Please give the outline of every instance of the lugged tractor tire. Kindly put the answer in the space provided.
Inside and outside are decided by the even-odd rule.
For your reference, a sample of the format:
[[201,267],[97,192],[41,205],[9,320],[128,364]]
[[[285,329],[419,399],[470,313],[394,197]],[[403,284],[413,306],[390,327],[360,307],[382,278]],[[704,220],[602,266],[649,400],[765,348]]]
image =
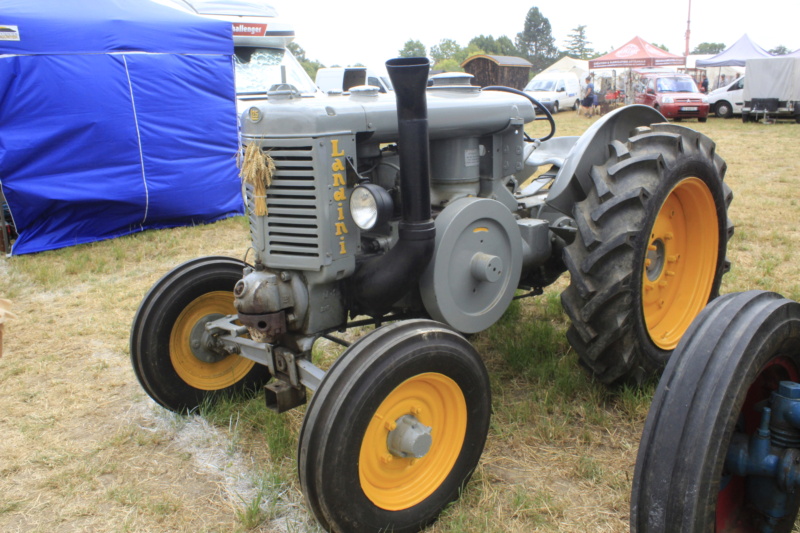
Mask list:
[[754,533],[768,530],[777,533],[790,533],[800,504],[800,491],[785,492],[785,501],[763,500],[777,519],[769,529],[762,529],[762,515],[751,500],[764,492],[748,490],[750,483],[764,491],[763,481],[770,478],[757,475],[741,477],[729,472],[725,464],[736,436],[752,439],[763,417],[763,407],[782,381],[800,382],[800,304],[764,290],[723,295],[705,308],[686,333],[666,368],[653,398],[641,439],[632,483],[630,529],[632,533],[657,533],[680,532]]
[[[491,410],[491,390],[487,371],[478,353],[466,339],[443,324],[427,320],[407,320],[384,326],[363,337],[344,352],[326,374],[308,406],[301,430],[298,448],[298,472],[305,500],[322,527],[329,532],[387,532],[408,533],[421,530],[436,519],[442,510],[459,496],[479,461],[489,429]],[[408,418],[430,429],[428,447],[418,456],[399,454],[390,447],[393,436],[398,434]]]
[[605,164],[594,166],[591,171],[592,188],[585,199],[574,206],[573,214],[578,230],[575,240],[565,249],[563,257],[571,277],[570,286],[561,294],[562,305],[572,322],[566,336],[583,364],[602,383],[640,382],[662,369],[692,320],[718,292],[721,278],[730,265],[725,258],[727,242],[734,229],[726,213],[733,195],[723,180],[727,165],[715,152],[715,144],[707,137],[693,130],[673,124],[656,124],[649,127],[637,128],[627,142],[614,141],[609,148],[611,155]]
[[[218,353],[204,347],[203,325],[208,321],[235,313],[233,288],[241,278],[245,263],[233,258],[213,256],[195,259],[179,265],[162,277],[145,296],[134,318],[130,340],[130,355],[136,377],[147,394],[160,405],[175,412],[184,413],[192,411],[203,403],[225,395],[255,395],[271,377],[268,368],[235,354]],[[208,359],[203,362],[197,354]]]

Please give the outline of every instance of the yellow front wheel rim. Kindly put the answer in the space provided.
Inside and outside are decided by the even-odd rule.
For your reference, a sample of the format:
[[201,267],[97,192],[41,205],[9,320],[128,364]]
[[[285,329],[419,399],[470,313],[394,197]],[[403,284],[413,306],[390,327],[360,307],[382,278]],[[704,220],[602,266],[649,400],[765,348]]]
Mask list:
[[719,244],[719,229],[716,208],[710,189],[703,181],[695,177],[688,177],[679,182],[670,192],[660,209],[650,234],[642,277],[643,295],[643,313],[647,329],[651,339],[660,349],[673,350],[696,315],[701,311],[708,301],[716,273]]
[[[395,388],[382,402],[373,415],[362,441],[359,458],[359,477],[361,487],[368,499],[379,508],[391,511],[407,509],[420,503],[430,496],[445,480],[453,468],[460,454],[467,429],[467,412],[466,401],[460,387],[450,378],[440,373],[423,373],[408,379]],[[387,441],[389,433],[395,426],[395,421],[405,415],[413,415],[420,423],[431,428],[432,443],[428,453],[418,459],[397,457],[389,451]]]
[[233,303],[233,293],[225,291],[213,291],[200,296],[185,307],[176,320],[170,336],[169,351],[172,365],[179,377],[190,386],[202,390],[211,391],[224,389],[235,384],[245,377],[256,363],[238,355],[233,354],[213,363],[204,362],[197,358],[192,351],[190,341],[192,330],[201,319],[214,314],[228,315],[236,313]]

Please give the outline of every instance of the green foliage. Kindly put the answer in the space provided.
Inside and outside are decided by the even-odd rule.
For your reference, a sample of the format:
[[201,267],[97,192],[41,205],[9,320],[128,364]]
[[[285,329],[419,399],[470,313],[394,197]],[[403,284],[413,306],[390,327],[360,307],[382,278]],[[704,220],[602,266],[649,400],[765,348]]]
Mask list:
[[779,56],[789,54],[791,51],[783,45],[780,45],[768,51],[770,54]]
[[552,35],[552,29],[549,20],[543,16],[537,7],[532,7],[526,17],[523,31],[516,35],[516,46],[523,56],[533,64],[532,69],[535,73],[543,70],[558,58],[558,50],[555,44],[555,39]]
[[589,45],[592,43],[588,41],[586,37],[586,25],[578,25],[569,35],[569,39],[566,50],[567,55],[576,59],[587,60],[593,57],[595,53],[594,49]]
[[703,42],[699,44],[692,50],[691,54],[717,54],[721,52],[725,49],[724,43]]
[[410,40],[405,43],[403,48],[398,51],[399,57],[427,57],[427,51],[425,46],[418,40]]
[[511,56],[520,56],[522,55],[510,38],[504,35],[496,39],[492,36],[487,36],[481,35],[470,40],[468,47],[474,46],[483,51],[483,53],[488,55]]
[[441,40],[439,44],[431,47],[430,51],[430,55],[436,64],[446,60],[451,59],[457,60],[457,56],[462,50],[460,45],[455,40],[445,38]]
[[669,49],[664,45],[663,44],[651,43],[652,45],[665,51],[669,52]]
[[315,79],[317,71],[325,66],[323,64],[315,60],[309,60],[306,56],[305,50],[296,42],[291,42],[286,46],[292,53],[313,81]]
[[433,69],[435,70],[447,72],[463,72],[464,70],[460,65],[459,61],[455,59],[450,58],[438,62],[434,64]]

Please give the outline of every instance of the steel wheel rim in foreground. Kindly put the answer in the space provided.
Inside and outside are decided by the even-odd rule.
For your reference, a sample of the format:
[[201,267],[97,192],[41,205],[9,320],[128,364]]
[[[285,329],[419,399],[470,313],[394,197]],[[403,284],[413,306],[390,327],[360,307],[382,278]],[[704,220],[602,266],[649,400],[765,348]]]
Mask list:
[[212,363],[203,362],[192,353],[189,339],[193,328],[201,319],[212,314],[236,314],[232,293],[225,291],[213,291],[200,296],[185,307],[176,320],[171,332],[169,351],[172,365],[179,377],[190,386],[202,390],[211,391],[224,389],[235,384],[245,377],[256,363],[233,353],[219,361]]
[[710,190],[703,181],[695,177],[688,177],[679,182],[670,192],[660,209],[650,233],[642,277],[642,296],[644,317],[649,336],[658,347],[665,350],[674,349],[696,315],[701,311],[708,301],[715,276],[719,245],[719,229],[715,202]]
[[[399,385],[381,402],[370,421],[362,441],[359,458],[359,478],[361,487],[368,499],[379,508],[391,511],[397,511],[413,507],[428,498],[445,480],[453,468],[460,454],[467,428],[467,406],[463,393],[457,383],[446,375],[430,372],[411,377]],[[424,457],[417,459],[393,456],[388,449],[387,442],[388,434],[393,422],[402,416],[412,414],[423,424],[432,428],[433,442],[429,451]]]

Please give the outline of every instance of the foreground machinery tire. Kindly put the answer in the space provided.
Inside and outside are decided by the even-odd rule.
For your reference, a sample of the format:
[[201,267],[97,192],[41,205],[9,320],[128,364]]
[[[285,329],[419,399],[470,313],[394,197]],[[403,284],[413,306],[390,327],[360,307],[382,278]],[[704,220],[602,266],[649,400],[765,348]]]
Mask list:
[[391,531],[398,532],[418,531],[436,519],[443,508],[456,498],[478,463],[488,431],[491,406],[488,374],[477,352],[463,337],[441,324],[426,320],[411,320],[382,327],[364,337],[345,351],[329,370],[312,399],[302,426],[298,454],[298,468],[302,489],[307,503],[321,525],[328,531],[345,532]]
[[[800,305],[769,292],[752,291],[723,296],[708,306],[689,329],[663,374],[648,415],[639,449],[632,488],[631,532],[638,533],[683,532],[790,532],[794,523],[800,501],[800,491],[779,489],[780,483],[796,472],[800,454],[800,430],[784,425],[759,429],[766,405],[771,405],[772,422],[778,420],[779,407],[771,393],[793,387],[795,399],[800,393]],[[753,451],[767,433],[773,448],[776,475],[737,475],[732,471],[743,450]],[[773,514],[772,523],[767,523],[759,505]],[[759,459],[758,466],[771,464]]]
[[564,253],[564,260],[570,272],[571,283],[561,296],[563,306],[572,323],[567,335],[581,362],[602,382],[608,384],[624,381],[637,382],[661,370],[694,317],[717,295],[722,275],[727,270],[726,247],[733,228],[727,217],[727,208],[732,198],[731,190],[722,182],[726,167],[709,138],[688,128],[670,124],[657,124],[639,129],[626,143],[615,141],[611,146],[611,156],[605,164],[592,167],[591,176],[594,185],[585,200],[577,203],[573,212],[579,233]]
[[138,380],[148,395],[165,408],[178,412],[191,411],[207,399],[218,394],[241,394],[258,391],[270,378],[268,369],[238,355],[221,352],[211,345],[203,327],[206,322],[235,313],[233,291],[234,286],[242,277],[244,262],[224,257],[204,257],[187,262],[170,271],[153,286],[143,300],[135,316],[131,333],[130,350],[133,367]]

